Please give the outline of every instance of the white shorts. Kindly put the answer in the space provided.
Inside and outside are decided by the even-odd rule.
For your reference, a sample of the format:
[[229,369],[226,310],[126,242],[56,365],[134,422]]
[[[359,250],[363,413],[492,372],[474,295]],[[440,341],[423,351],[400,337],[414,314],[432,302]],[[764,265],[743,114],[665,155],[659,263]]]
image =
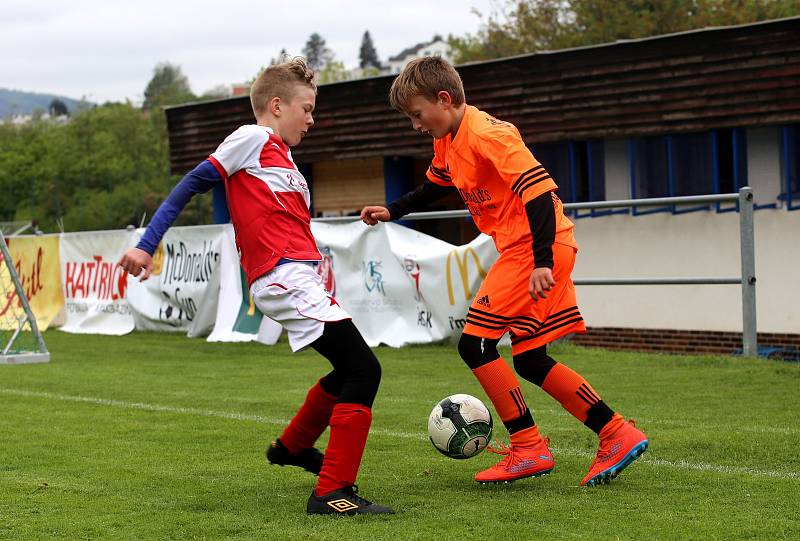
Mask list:
[[256,306],[263,314],[278,322],[287,330],[290,346],[294,352],[306,347],[322,335],[325,322],[341,321],[352,318],[325,289],[321,278],[312,264],[302,262],[281,264],[255,280],[249,288]]

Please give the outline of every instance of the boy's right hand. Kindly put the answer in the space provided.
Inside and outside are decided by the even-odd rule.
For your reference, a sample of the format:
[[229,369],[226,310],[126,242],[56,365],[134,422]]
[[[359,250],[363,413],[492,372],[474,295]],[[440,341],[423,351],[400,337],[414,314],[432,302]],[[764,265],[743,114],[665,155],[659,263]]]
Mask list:
[[141,276],[138,280],[143,281],[148,279],[151,274],[153,265],[152,256],[143,250],[136,248],[129,248],[123,255],[117,265],[135,277]]
[[389,211],[386,207],[378,206],[366,206],[361,213],[361,220],[366,224],[372,226],[376,225],[379,221],[386,222],[391,221],[391,217]]

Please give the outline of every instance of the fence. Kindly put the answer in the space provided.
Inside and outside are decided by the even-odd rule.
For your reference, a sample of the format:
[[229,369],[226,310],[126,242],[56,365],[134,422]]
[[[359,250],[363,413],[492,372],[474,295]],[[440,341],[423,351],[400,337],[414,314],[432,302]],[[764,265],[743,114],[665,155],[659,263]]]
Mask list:
[[[628,208],[673,205],[736,202],[739,213],[741,268],[739,276],[705,277],[611,278],[575,279],[574,284],[587,286],[610,285],[718,285],[741,284],[743,325],[742,342],[743,356],[756,356],[758,351],[757,338],[756,305],[755,289],[756,281],[753,213],[754,209],[753,193],[751,187],[743,187],[736,193],[677,197],[571,203],[564,204],[564,210]],[[465,210],[456,210],[412,213],[405,216],[403,220],[420,220],[458,218],[469,217],[469,212]],[[344,222],[358,220],[358,217],[339,217],[317,218],[314,221],[327,222]]]

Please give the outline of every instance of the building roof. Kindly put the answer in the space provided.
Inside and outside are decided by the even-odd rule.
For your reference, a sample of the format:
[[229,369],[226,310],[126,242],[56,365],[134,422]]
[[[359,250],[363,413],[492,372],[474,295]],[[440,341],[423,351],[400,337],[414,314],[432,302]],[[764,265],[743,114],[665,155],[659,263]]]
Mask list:
[[[699,131],[715,128],[795,123],[800,120],[800,17],[731,27],[703,29],[676,34],[559,51],[543,52],[457,66],[470,103],[516,125],[529,144],[549,141],[622,138],[631,136]],[[394,75],[320,85],[315,114],[316,126],[293,152],[297,162],[399,155],[431,155],[431,139],[414,134],[405,116],[391,109],[386,98]],[[248,98],[244,97],[175,107],[167,109],[172,171],[184,172],[208,155],[225,136],[241,124],[254,122]]]
[[389,58],[389,61],[401,61],[410,55],[415,55],[422,49],[427,46],[443,39],[440,35],[435,35],[430,41],[419,43],[411,47],[405,49],[396,55]]

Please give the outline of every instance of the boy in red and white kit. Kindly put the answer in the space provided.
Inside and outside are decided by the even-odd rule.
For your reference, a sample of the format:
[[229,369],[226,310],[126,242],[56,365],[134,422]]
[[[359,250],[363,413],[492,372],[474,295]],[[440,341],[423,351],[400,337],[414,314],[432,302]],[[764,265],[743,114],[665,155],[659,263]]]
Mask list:
[[[372,418],[371,408],[380,383],[381,367],[344,309],[326,292],[314,266],[322,259],[310,229],[310,194],[306,182],[293,161],[289,147],[299,144],[312,125],[316,96],[314,73],[301,58],[267,67],[252,86],[250,97],[257,124],[242,126],[226,138],[215,152],[182,179],[157,211],[138,245],[125,253],[118,264],[132,274],[147,280],[152,270],[152,256],[163,235],[195,193],[205,193],[223,181],[241,260],[253,298],[260,311],[286,328],[293,352],[310,346],[328,359],[334,368],[310,389],[303,405],[280,436],[267,448],[267,458],[272,464],[298,466],[320,476],[307,504],[308,514],[393,514],[393,509],[366,501],[356,493],[355,482]],[[313,446],[328,425],[331,436],[324,456]]]

